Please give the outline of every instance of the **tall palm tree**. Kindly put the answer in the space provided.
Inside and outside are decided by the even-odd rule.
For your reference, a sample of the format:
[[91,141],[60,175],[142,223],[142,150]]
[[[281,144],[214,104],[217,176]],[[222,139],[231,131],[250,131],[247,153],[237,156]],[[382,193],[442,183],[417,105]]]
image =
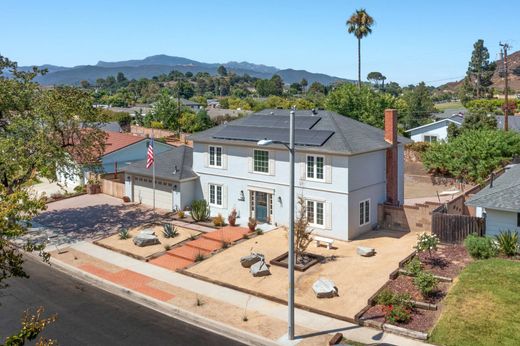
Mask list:
[[369,15],[367,13],[365,9],[356,10],[346,22],[347,28],[348,33],[352,33],[358,40],[358,87],[361,87],[361,39],[369,35],[372,31],[371,27],[374,23],[374,19]]

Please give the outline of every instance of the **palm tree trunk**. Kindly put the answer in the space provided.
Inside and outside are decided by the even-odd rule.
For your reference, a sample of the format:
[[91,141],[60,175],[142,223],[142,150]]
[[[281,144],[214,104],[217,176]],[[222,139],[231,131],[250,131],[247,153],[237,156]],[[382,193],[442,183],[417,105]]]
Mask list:
[[362,39],[358,38],[358,88],[361,88],[361,40]]

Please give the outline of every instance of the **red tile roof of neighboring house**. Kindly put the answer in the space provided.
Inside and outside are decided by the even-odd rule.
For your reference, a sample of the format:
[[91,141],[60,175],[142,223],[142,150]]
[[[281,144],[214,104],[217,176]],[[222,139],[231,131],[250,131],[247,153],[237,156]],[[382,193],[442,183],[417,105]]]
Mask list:
[[107,132],[107,136],[105,146],[104,155],[106,155],[113,152],[146,139],[145,137],[138,136],[130,134],[125,133],[113,132]]

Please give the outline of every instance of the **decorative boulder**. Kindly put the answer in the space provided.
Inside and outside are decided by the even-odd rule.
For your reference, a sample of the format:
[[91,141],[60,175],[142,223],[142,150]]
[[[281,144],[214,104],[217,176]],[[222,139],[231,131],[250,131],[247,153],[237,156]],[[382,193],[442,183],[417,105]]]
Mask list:
[[133,240],[134,244],[140,247],[142,247],[152,245],[160,244],[160,243],[158,239],[155,235],[139,233],[139,234],[134,237]]
[[312,286],[313,290],[318,298],[331,298],[337,295],[338,295],[338,291],[336,287],[334,282],[329,279],[321,278],[314,282]]
[[142,230],[141,229],[140,234],[152,235],[155,235],[155,231],[152,229],[147,228],[147,229]]
[[357,254],[364,257],[369,257],[375,255],[375,249],[373,248],[371,248],[359,246],[358,248],[357,246]]
[[240,262],[243,267],[245,268],[249,268],[254,264],[260,261],[264,261],[264,255],[256,253],[251,253],[250,255],[246,256],[240,258]]
[[255,263],[250,267],[250,271],[254,277],[261,277],[266,276],[271,274],[267,265],[264,260],[262,260]]

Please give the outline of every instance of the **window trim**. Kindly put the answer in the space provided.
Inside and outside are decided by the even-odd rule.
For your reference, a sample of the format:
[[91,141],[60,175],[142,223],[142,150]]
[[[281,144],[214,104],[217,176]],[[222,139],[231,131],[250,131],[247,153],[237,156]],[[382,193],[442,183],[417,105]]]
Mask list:
[[[209,183],[208,186],[208,201],[209,205],[214,207],[223,208],[224,202],[224,190],[223,185],[211,183]],[[215,200],[213,204],[211,201],[211,192],[213,186],[215,190]],[[218,188],[220,188],[221,204],[217,204],[218,200]]]
[[[437,142],[438,142],[438,136],[436,135],[423,135],[423,141],[428,143]],[[426,140],[426,137],[429,137],[429,141]],[[435,138],[435,141],[432,141],[432,138]]]
[[[369,224],[370,224],[371,220],[371,211],[370,213],[371,202],[370,198],[369,198],[359,202],[359,206],[360,208],[358,209],[359,213],[358,217],[359,225],[360,226],[365,226]],[[365,204],[368,203],[368,221],[365,221],[367,215],[365,214],[366,208]],[[361,206],[363,203],[363,223],[361,223]]]
[[[215,168],[223,168],[223,148],[222,146],[210,145],[208,147],[208,167]],[[211,162],[212,155],[211,154],[211,148],[214,148],[214,163],[216,163],[212,165]],[[217,159],[218,155],[217,154],[217,149],[220,149],[220,165],[217,165],[218,160]]]
[[[252,172],[256,174],[270,175],[271,173],[270,160],[270,156],[271,154],[269,150],[259,149],[253,149],[252,158]],[[259,151],[266,152],[267,154],[267,170],[266,172],[260,171],[255,170],[255,152],[256,152]]]
[[[326,163],[325,157],[324,155],[308,154],[306,154],[305,159],[305,179],[310,181],[314,181],[323,182],[326,180],[326,171],[325,173],[326,166],[325,161]],[[314,177],[309,177],[308,175],[309,171],[308,164],[308,160],[309,156],[314,158],[313,170],[312,170]],[[322,178],[317,178],[317,158],[321,158],[322,160]]]
[[[327,212],[326,207],[326,202],[321,200],[307,199],[304,201],[306,202],[307,216],[308,218],[308,204],[309,202],[313,204],[313,210],[314,222],[309,221],[309,225],[313,227],[320,228],[326,228],[327,223],[326,218],[327,217],[326,212]],[[317,207],[318,203],[322,204],[322,218],[323,224],[320,224],[316,223],[318,218],[317,215],[318,215],[317,211],[318,209]]]

